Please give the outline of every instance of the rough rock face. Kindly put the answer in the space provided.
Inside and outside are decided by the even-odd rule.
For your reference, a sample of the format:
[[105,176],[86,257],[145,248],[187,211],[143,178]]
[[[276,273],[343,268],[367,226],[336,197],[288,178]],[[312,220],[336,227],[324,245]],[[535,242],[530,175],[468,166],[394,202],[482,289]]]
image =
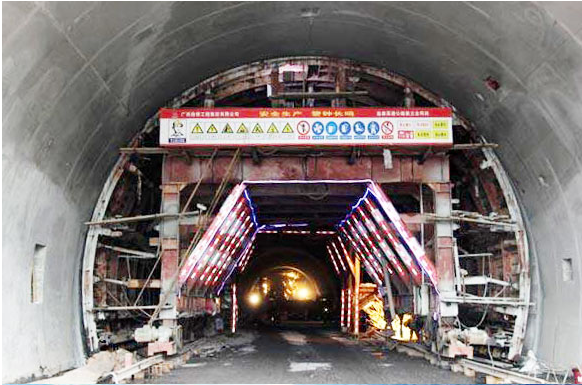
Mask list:
[[64,373],[64,374],[50,378],[34,382],[34,383],[45,384],[95,384],[103,376],[112,371],[121,369],[125,366],[127,354],[131,355],[133,354],[123,349],[119,349],[113,352],[103,351],[95,354],[88,359],[85,365],[73,370]]

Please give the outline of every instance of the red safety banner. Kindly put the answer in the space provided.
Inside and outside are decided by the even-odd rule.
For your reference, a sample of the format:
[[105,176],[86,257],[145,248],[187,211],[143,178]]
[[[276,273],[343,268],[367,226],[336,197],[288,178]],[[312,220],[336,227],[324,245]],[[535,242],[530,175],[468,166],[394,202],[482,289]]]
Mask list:
[[160,145],[169,147],[218,146],[300,146],[387,145],[420,146],[434,145],[449,146],[453,144],[452,127],[452,111],[448,108],[259,108],[225,108],[205,109],[191,108],[189,109],[161,109],[159,114],[160,120]]

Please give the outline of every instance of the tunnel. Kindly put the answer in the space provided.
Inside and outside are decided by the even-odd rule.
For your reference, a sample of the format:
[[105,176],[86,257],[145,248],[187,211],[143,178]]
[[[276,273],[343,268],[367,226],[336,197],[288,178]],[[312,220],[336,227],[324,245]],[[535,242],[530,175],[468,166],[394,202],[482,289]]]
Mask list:
[[[422,282],[407,289],[394,274],[393,291],[422,297],[421,287],[428,287],[432,310],[443,292],[465,290],[473,297],[496,297],[491,305],[448,302],[451,314],[467,326],[496,321],[514,346],[500,349],[496,359],[517,362],[533,355],[545,367],[564,373],[582,365],[581,240],[582,236],[582,8],[578,3],[420,2],[3,2],[3,364],[3,382],[27,382],[79,367],[104,344],[128,340],[152,313],[173,314],[176,304],[203,310],[234,307],[233,281],[250,290],[259,278],[287,265],[313,277],[337,310],[344,296],[340,276],[341,238],[353,252],[379,249],[382,239],[358,240],[355,236],[369,234],[357,224],[381,220],[372,218],[373,208],[357,206],[369,188],[387,198],[368,197],[385,216],[391,206],[398,215],[384,220],[404,224],[413,236],[405,247]],[[359,107],[438,108],[450,111],[455,145],[447,150],[431,147],[422,153],[349,146],[325,149],[268,147],[171,149],[159,146],[160,109],[265,108],[355,108]],[[172,247],[192,253],[200,217],[223,208],[238,187],[250,196],[245,212],[256,211],[256,237],[249,244],[248,274],[235,264],[221,292],[186,286],[193,299],[177,295],[167,307],[163,281],[176,272],[154,264],[169,228],[178,233]],[[444,268],[436,260],[439,216],[453,216],[447,250],[460,253],[463,266],[447,266],[451,273],[484,275],[486,258],[500,263],[499,272],[467,286],[442,286],[442,280],[431,282],[429,270],[413,252],[415,241],[437,270]],[[362,255],[362,283],[383,286],[374,276],[375,268]],[[116,308],[139,303],[147,304],[127,317],[112,316]],[[339,235],[342,221],[354,214],[350,235]],[[454,211],[435,212],[444,193]],[[396,306],[414,312],[415,304],[397,296]],[[112,286],[117,294],[130,292],[127,299],[106,294]],[[142,282],[156,277],[157,291]],[[124,217],[144,216],[138,222],[124,222]],[[118,278],[104,278],[113,265]]]

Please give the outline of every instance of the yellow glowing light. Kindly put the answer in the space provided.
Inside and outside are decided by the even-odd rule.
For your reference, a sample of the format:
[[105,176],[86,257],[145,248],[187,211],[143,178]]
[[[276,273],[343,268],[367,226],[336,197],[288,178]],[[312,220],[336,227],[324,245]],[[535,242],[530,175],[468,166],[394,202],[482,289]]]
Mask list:
[[261,301],[261,297],[259,293],[251,293],[248,298],[249,303],[253,306],[257,306]]
[[418,337],[415,332],[410,329],[407,325],[412,319],[412,315],[408,313],[404,313],[402,323],[398,315],[392,320],[391,325],[394,334],[391,338],[395,340],[407,342],[410,341],[417,341]]
[[298,279],[299,277],[299,276],[296,272],[290,271],[292,272],[288,272],[287,271],[286,276],[292,279]]
[[308,300],[311,296],[311,291],[306,287],[300,287],[302,288],[298,288],[295,293],[295,298],[299,300]]

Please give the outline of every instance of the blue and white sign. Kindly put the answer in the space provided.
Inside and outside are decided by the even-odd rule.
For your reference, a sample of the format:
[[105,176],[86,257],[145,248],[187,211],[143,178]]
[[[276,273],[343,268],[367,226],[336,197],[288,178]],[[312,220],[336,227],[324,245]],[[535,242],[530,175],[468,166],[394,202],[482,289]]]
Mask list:
[[346,135],[350,134],[351,128],[351,126],[349,122],[343,121],[345,122],[341,122],[339,128],[340,132],[342,135]]
[[370,135],[377,135],[379,131],[380,128],[378,123],[376,121],[372,121],[368,123],[368,131]]
[[327,123],[326,127],[326,131],[328,135],[336,135],[338,130],[338,128],[337,123],[331,121]]
[[360,135],[362,135],[365,131],[366,128],[364,123],[360,121],[358,121],[354,123],[354,130],[355,134]]
[[314,135],[322,135],[324,130],[324,125],[319,121],[315,121],[317,122],[313,123],[312,128]]

